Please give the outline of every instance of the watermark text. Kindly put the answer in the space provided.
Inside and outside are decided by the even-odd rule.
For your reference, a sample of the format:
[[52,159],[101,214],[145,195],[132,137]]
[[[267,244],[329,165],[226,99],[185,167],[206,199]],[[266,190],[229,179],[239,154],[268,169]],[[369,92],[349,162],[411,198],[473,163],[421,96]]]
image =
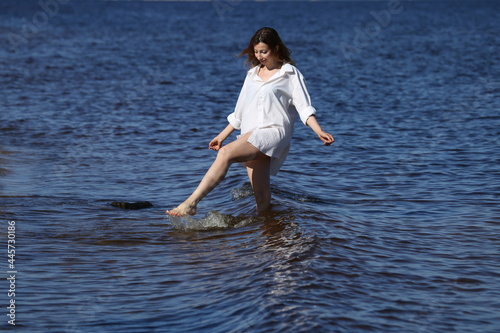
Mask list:
[[12,325],[16,325],[16,306],[15,302],[16,290],[16,275],[17,273],[15,261],[16,255],[16,221],[8,221],[7,231],[7,264],[8,262],[7,279],[8,288],[7,295],[9,300],[8,304],[7,309],[8,324]]

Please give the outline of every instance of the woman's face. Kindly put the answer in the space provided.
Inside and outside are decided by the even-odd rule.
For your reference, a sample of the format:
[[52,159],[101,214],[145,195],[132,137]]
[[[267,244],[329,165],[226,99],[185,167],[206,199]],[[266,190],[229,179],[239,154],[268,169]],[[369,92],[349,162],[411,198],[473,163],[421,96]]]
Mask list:
[[260,42],[254,46],[254,51],[255,57],[259,60],[262,65],[264,65],[273,61],[274,61],[274,57],[272,53],[272,52],[267,44]]

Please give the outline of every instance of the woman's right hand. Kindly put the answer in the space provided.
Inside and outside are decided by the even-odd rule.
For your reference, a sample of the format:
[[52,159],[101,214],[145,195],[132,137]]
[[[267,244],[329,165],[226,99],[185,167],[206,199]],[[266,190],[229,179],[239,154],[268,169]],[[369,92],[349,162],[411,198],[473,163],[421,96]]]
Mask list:
[[211,149],[215,151],[218,151],[222,146],[222,144],[224,140],[222,140],[218,137],[213,138],[209,144],[209,149]]
[[220,133],[213,139],[211,141],[208,148],[214,150],[214,151],[218,151],[222,146],[223,141],[234,131],[234,127],[230,124],[228,124],[224,130]]

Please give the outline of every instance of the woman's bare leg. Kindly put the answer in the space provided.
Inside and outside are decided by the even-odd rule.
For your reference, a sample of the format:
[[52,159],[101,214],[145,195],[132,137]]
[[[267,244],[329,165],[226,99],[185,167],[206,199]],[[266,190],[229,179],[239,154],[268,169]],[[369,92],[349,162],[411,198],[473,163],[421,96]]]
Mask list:
[[167,210],[167,213],[173,216],[179,216],[192,215],[196,214],[196,205],[223,180],[231,164],[237,162],[244,162],[267,157],[254,146],[246,141],[251,134],[252,133],[247,133],[247,134],[223,147],[219,150],[216,158],[212,165],[209,169],[196,189],[187,200],[173,210]]
[[257,212],[262,212],[268,209],[270,205],[271,196],[270,185],[270,158],[266,156],[266,157],[246,162],[247,173],[254,192],[257,208]]

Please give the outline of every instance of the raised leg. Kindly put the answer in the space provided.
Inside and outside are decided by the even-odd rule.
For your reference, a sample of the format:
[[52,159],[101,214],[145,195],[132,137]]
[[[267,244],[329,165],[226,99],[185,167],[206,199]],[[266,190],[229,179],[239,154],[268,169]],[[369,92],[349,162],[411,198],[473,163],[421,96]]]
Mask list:
[[246,141],[251,134],[252,133],[247,133],[247,134],[223,147],[219,150],[216,158],[212,165],[209,169],[196,189],[189,198],[184,201],[181,205],[172,210],[167,210],[167,213],[174,216],[179,216],[192,215],[196,214],[196,210],[197,204],[223,180],[228,170],[230,165],[236,162],[245,162],[257,159],[263,159],[267,156],[261,152],[254,146]]
[[254,193],[258,212],[262,212],[268,209],[270,205],[271,196],[270,185],[270,159],[267,155],[266,157],[246,162],[246,166],[249,179],[253,189]]

